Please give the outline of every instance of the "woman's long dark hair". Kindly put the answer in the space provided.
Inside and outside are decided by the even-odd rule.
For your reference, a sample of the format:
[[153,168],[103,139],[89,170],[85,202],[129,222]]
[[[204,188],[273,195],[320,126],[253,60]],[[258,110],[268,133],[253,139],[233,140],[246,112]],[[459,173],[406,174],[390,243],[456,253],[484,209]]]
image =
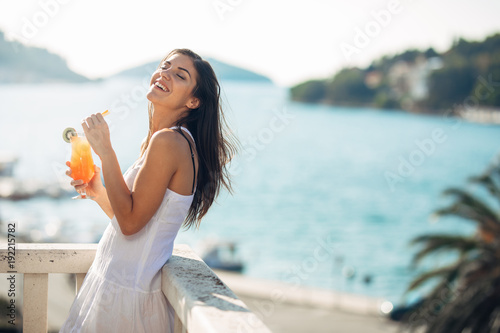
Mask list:
[[[228,168],[228,163],[236,152],[236,143],[228,131],[220,101],[220,87],[215,73],[209,63],[202,59],[199,55],[188,49],[174,49],[161,62],[159,66],[172,55],[179,54],[190,56],[197,72],[197,82],[192,95],[200,100],[199,108],[187,111],[177,122],[177,126],[185,125],[192,134],[196,143],[199,165],[196,189],[193,201],[183,225],[187,229],[193,226],[199,227],[202,218],[207,212],[223,186],[230,192],[232,191]],[[148,135],[141,147],[141,155],[145,153],[152,136],[152,125],[153,105],[150,101],[148,105],[149,121],[149,130]]]

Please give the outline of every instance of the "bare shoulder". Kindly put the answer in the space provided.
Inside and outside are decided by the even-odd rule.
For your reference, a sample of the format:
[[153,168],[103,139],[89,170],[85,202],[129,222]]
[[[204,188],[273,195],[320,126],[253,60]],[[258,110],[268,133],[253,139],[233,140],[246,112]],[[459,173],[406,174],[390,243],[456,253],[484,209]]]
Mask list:
[[152,136],[146,152],[145,161],[145,166],[154,166],[158,170],[166,168],[177,167],[178,165],[178,157],[182,152],[182,142],[178,139],[179,134],[172,130],[168,129],[156,131]]
[[159,151],[157,150],[165,151],[166,150],[171,153],[179,152],[182,147],[182,138],[180,134],[175,131],[171,129],[163,129],[154,133],[152,137],[151,136],[150,147],[151,151]]

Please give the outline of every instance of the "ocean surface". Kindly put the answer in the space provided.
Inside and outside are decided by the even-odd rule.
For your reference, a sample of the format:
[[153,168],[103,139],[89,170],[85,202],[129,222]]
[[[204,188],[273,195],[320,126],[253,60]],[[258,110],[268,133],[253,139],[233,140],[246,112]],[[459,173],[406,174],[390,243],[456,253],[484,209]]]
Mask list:
[[[190,244],[196,251],[207,238],[236,242],[239,254],[245,264],[244,275],[284,281],[389,299],[397,304],[416,295],[402,295],[416,272],[410,269],[411,256],[418,250],[408,244],[411,239],[423,233],[446,232],[474,233],[474,224],[450,218],[430,219],[433,211],[450,201],[441,195],[443,190],[451,186],[465,187],[467,178],[481,173],[499,154],[500,126],[469,123],[447,117],[436,117],[381,110],[307,105],[289,101],[287,89],[263,83],[222,82],[224,105],[230,128],[240,141],[240,153],[232,164],[234,194],[223,192],[198,229],[179,232],[176,242]],[[90,114],[108,109],[112,112],[106,119],[110,124],[113,144],[124,172],[138,157],[140,144],[148,131],[145,78],[141,80],[119,79],[83,84],[0,85],[0,151],[15,152],[20,159],[14,175],[26,182],[69,185],[64,163],[70,157],[70,146],[62,140],[62,130],[69,126],[80,128],[80,120]],[[109,222],[105,214],[91,200],[72,200],[66,196],[60,199],[42,198],[20,201],[0,200],[0,218],[4,221],[16,221],[18,234],[27,234],[40,241],[77,242],[96,242]]]

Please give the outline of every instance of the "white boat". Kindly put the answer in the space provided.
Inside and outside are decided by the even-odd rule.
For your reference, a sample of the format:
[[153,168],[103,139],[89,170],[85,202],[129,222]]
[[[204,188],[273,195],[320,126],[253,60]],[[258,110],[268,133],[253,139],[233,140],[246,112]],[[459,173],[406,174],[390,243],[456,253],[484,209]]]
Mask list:
[[200,253],[203,260],[210,268],[217,269],[238,272],[242,272],[244,265],[241,259],[238,257],[236,249],[236,243],[228,241],[209,240],[205,240],[201,245]]

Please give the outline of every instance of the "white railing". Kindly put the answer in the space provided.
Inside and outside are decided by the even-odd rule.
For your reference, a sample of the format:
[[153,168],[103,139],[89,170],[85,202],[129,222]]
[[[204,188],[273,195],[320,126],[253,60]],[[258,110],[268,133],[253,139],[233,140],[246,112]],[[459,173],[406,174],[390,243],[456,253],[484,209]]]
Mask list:
[[[251,312],[248,308],[187,245],[176,245],[172,256],[162,269],[162,290],[176,312],[175,325],[175,333],[220,332],[253,332],[266,333],[271,332],[255,314]],[[75,295],[95,257],[97,244],[16,244],[15,256],[5,243],[0,245],[0,273],[13,274],[23,274],[24,281],[22,314],[23,318],[23,332],[28,333],[37,332],[47,332],[48,322],[48,273],[76,273]]]

